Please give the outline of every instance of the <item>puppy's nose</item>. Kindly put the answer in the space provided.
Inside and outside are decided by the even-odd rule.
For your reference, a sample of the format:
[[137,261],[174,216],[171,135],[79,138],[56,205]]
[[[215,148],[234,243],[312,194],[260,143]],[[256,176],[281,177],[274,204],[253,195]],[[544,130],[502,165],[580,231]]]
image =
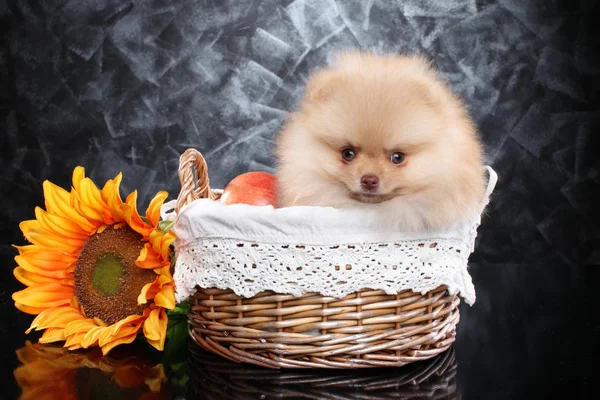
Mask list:
[[362,188],[366,190],[373,191],[377,189],[379,184],[379,179],[377,176],[373,175],[363,175],[361,179],[361,184]]

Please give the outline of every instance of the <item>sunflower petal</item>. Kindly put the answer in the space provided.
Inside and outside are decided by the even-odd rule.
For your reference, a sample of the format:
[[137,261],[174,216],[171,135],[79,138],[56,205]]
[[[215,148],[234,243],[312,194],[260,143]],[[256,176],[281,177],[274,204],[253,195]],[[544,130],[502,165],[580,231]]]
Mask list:
[[85,232],[81,227],[69,219],[49,213],[36,206],[35,211],[36,219],[45,230],[52,232],[61,236],[81,240],[87,240],[89,237],[89,233]]
[[107,205],[113,217],[116,222],[121,222],[125,220],[124,214],[121,208],[123,202],[120,195],[119,189],[122,178],[122,174],[120,173],[112,180],[110,180],[106,183],[101,192],[102,198]]
[[153,269],[162,268],[171,264],[169,261],[162,258],[152,249],[152,245],[150,243],[146,243],[142,249],[138,258],[136,259],[135,264],[139,267],[145,269]]
[[162,287],[160,292],[155,295],[154,300],[154,304],[161,307],[171,310],[175,308],[176,302],[174,292],[174,287],[171,285],[166,285]]
[[15,302],[14,305],[19,311],[32,315],[37,315],[47,309],[47,307],[32,307],[21,304]]
[[73,261],[77,259],[77,256],[70,255],[57,251],[53,249],[46,249],[35,245],[29,244],[31,245],[18,246],[14,246],[18,251],[20,256],[25,256],[40,261],[45,265],[49,262],[53,262],[67,260]]
[[165,284],[172,283],[173,283],[173,279],[172,275],[170,271],[170,266],[166,266],[161,269],[156,273],[160,273],[159,278],[159,279],[161,286]]
[[165,190],[157,193],[150,203],[147,209],[146,214],[147,219],[148,219],[153,227],[157,227],[160,217],[160,209],[165,200],[168,196],[168,194]]
[[57,279],[50,277],[45,276],[30,272],[21,267],[17,267],[13,270],[13,274],[17,280],[27,286],[32,286],[40,284],[51,283],[60,283],[61,279]]
[[143,332],[149,343],[161,352],[164,348],[164,343],[166,335],[168,320],[167,316],[164,310],[160,308],[155,308],[150,313],[143,326]]
[[121,330],[126,326],[139,324],[144,319],[144,315],[137,315],[133,314],[121,320],[110,326],[109,325],[110,330],[107,334],[114,335],[118,335],[120,330]]
[[65,278],[60,281],[61,284],[74,287],[75,283],[74,275],[72,274],[68,274]]
[[93,232],[97,227],[97,226],[78,213],[73,207],[71,203],[71,198],[69,192],[58,186],[48,181],[44,181],[43,185],[43,189],[45,201],[45,206],[47,211],[53,214],[70,220],[74,222],[78,225],[85,231],[89,233]]
[[161,256],[165,259],[169,259],[170,251],[170,247],[172,243],[176,240],[176,236],[173,232],[169,232],[165,234],[161,240],[161,245],[160,252]]
[[84,240],[69,238],[65,238],[43,228],[38,220],[28,220],[20,223],[19,226],[27,240],[36,245],[49,249],[55,249],[64,251],[73,254],[78,252],[85,242]]
[[13,293],[12,298],[15,302],[26,306],[40,308],[47,308],[56,307],[68,304],[73,296],[73,287],[55,283],[46,283],[48,284],[43,284],[32,286],[18,292]]
[[82,333],[86,333],[97,326],[92,319],[86,318],[76,320],[69,323],[64,328],[66,336],[71,336],[75,334]]
[[80,345],[84,348],[88,348],[91,346],[97,345],[99,337],[102,333],[104,329],[105,330],[108,328],[101,326],[96,326],[88,331],[85,335],[81,341]]
[[132,315],[108,327],[104,327],[104,329],[98,333],[97,339],[99,347],[102,347],[120,337],[132,334],[137,334],[145,317],[138,315]]
[[65,276],[68,265],[75,262],[76,258],[66,255],[61,259],[55,261],[51,260],[45,261],[40,257],[34,253],[28,253],[15,256],[15,260],[18,265],[27,271],[43,276],[54,278],[62,278]]
[[153,308],[150,312],[147,318],[144,323],[143,328],[143,332],[145,336],[148,340],[153,340],[155,341],[160,339],[160,308]]
[[74,262],[68,265],[67,265],[65,270],[67,273],[68,274],[73,274],[76,268],[77,264],[78,263]]
[[153,229],[148,236],[148,240],[151,245],[155,253],[160,254],[160,252],[162,241],[164,236],[164,232],[159,229]]
[[113,217],[107,204],[103,201],[101,192],[91,179],[86,178],[81,181],[80,191],[78,192],[79,196],[83,203],[97,211],[103,215],[103,222],[107,225],[111,225],[117,222]]
[[74,350],[81,349],[82,347],[81,343],[85,336],[87,332],[82,332],[67,336],[64,346],[70,350]]
[[[26,245],[21,245],[23,246],[13,245],[13,247],[17,249],[19,253],[19,255],[22,255],[28,253],[40,252],[41,251],[40,247],[30,244]],[[55,253],[52,251],[44,250],[48,253],[53,254]]]
[[102,333],[99,337],[99,345],[102,347],[114,340],[120,337],[127,336],[133,334],[137,334],[141,327],[146,317],[144,316],[138,316],[139,318],[133,323],[123,324],[119,326],[119,329],[115,330],[110,328],[102,332]]
[[104,224],[104,214],[102,209],[97,209],[92,207],[85,203],[85,201],[80,198],[77,191],[73,191],[71,194],[71,202],[73,206],[77,211],[81,215],[93,223],[98,227]]
[[125,219],[130,227],[130,228],[139,233],[146,239],[154,227],[151,227],[142,220],[137,210],[137,191],[133,191],[126,199],[125,203],[121,205],[123,211],[125,216]]
[[138,304],[146,304],[148,300],[149,300],[153,299],[160,289],[160,287],[158,283],[158,279],[156,279],[152,282],[147,284],[142,288],[137,300]]
[[137,336],[137,332],[128,335],[119,337],[101,346],[102,351],[103,355],[107,354],[115,347],[122,344],[128,344],[134,341]]
[[38,343],[51,343],[59,341],[63,341],[67,339],[66,338],[64,334],[64,329],[60,328],[49,328],[44,331],[44,332],[40,338]]
[[30,327],[25,333],[29,333],[33,330],[41,330],[51,328],[64,328],[72,322],[86,318],[80,313],[80,311],[70,306],[49,308],[40,313],[33,321]]
[[90,178],[87,177],[81,180],[80,185],[78,192],[79,196],[85,203],[98,210],[104,209],[106,205],[102,198],[101,191]]
[[76,166],[78,167],[75,167],[72,175],[72,185],[75,190],[79,191],[80,187],[80,183],[85,177],[85,171],[84,167],[80,166]]
[[170,231],[165,233],[159,229],[154,229],[148,236],[149,241],[152,245],[152,249],[164,259],[167,260],[170,258],[170,247],[172,243],[176,240],[176,235]]

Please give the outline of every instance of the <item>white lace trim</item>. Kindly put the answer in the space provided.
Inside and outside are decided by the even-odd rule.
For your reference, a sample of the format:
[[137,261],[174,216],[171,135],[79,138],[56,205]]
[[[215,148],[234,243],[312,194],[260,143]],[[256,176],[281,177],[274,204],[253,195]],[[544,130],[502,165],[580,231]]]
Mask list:
[[[175,220],[173,231],[178,237],[175,243],[176,263],[174,276],[177,301],[182,301],[194,293],[196,285],[207,288],[232,289],[238,296],[251,297],[266,290],[297,296],[315,292],[325,296],[340,298],[362,289],[384,290],[388,295],[409,289],[416,292],[425,293],[442,285],[447,285],[451,294],[459,293],[469,305],[475,301],[475,291],[467,267],[468,256],[472,253],[480,215],[447,230],[418,235],[399,232],[390,227],[384,228],[369,211],[344,210],[322,207],[296,207],[279,209],[241,205],[226,206],[218,202],[202,199],[183,208],[178,216],[172,212],[173,202],[165,204],[161,210],[163,219]],[[490,176],[488,189],[482,203],[483,210],[498,178],[493,170],[487,166]]]

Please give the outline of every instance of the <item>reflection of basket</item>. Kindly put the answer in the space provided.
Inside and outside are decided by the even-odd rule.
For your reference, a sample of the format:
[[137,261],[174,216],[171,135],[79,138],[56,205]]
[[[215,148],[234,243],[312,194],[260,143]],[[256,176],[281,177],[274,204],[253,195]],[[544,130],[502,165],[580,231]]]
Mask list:
[[[310,245],[271,245],[268,256],[258,259],[255,252],[269,246],[259,238],[247,239],[242,239],[216,242],[200,236],[200,246],[189,251],[194,252],[193,264],[202,266],[195,275],[212,276],[211,284],[201,285],[194,282],[195,276],[176,279],[183,269],[177,264],[175,275],[178,293],[186,285],[192,285],[191,307],[189,315],[190,335],[195,342],[204,348],[231,360],[275,368],[360,368],[404,365],[411,362],[431,358],[447,350],[455,340],[456,325],[459,319],[457,288],[450,292],[448,285],[435,282],[435,264],[423,262],[424,268],[428,264],[433,277],[425,276],[426,290],[390,290],[386,288],[348,290],[343,296],[323,295],[323,291],[305,290],[299,294],[270,282],[270,287],[245,296],[229,284],[234,283],[243,291],[255,281],[247,275],[239,277],[240,273],[255,273],[254,278],[264,264],[273,264],[273,257],[289,255],[288,260],[303,258],[300,252],[318,247]],[[180,158],[179,172],[182,188],[174,209],[180,217],[194,206],[203,205],[203,212],[213,206],[223,207],[208,200],[192,203],[199,199],[219,199],[220,191],[210,190],[206,162],[199,152],[189,148]],[[461,275],[444,280],[450,284],[458,282],[472,292],[472,283],[466,271],[466,260],[472,248],[476,226],[468,226],[467,239],[457,245],[452,241],[413,241],[412,247],[429,257],[445,252],[461,265]],[[321,267],[312,267],[310,263],[285,265],[277,261],[277,269],[314,269],[319,273],[330,267],[334,275],[353,273],[360,277],[357,265],[348,260],[331,261],[328,267],[322,267],[324,260],[311,254],[312,260],[319,259]],[[391,243],[389,248],[375,246],[371,258],[386,254],[397,259],[404,244]],[[206,261],[214,259],[215,252],[227,264],[237,263],[243,269],[236,276],[228,275],[223,263]],[[353,261],[357,263],[356,253],[372,248],[341,244],[345,251],[354,251]],[[186,244],[179,240],[181,249],[176,242],[177,262],[184,262],[181,250]],[[220,218],[205,214],[203,221],[210,219],[212,224],[219,224]],[[420,258],[416,271],[422,275]],[[235,225],[236,220],[227,223]]]
[[271,370],[252,366],[245,366],[222,359],[191,345],[189,355],[189,366],[190,388],[203,399],[301,399],[332,399],[339,400],[362,399],[367,400],[390,399],[460,399],[456,384],[456,363],[453,348],[429,360],[413,363],[402,370],[376,369],[356,371],[341,370],[333,371],[314,370],[294,371]]

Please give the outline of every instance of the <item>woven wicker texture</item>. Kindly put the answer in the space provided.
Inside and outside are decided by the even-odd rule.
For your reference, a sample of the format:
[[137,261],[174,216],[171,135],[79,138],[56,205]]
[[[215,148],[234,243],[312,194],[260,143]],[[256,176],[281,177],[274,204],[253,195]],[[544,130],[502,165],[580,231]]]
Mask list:
[[[194,342],[209,351],[236,362],[244,362],[271,368],[349,368],[396,367],[432,358],[448,349],[455,340],[456,326],[459,320],[459,297],[449,294],[444,286],[423,295],[409,290],[394,295],[387,295],[384,291],[363,290],[340,299],[313,294],[298,297],[270,292],[263,292],[251,298],[240,297],[230,290],[199,288],[190,300],[189,333]],[[181,157],[179,170],[182,187],[176,206],[176,210],[198,198],[217,198],[218,194],[210,190],[206,163],[200,153],[189,148]]]
[[260,399],[367,400],[400,399],[461,399],[456,383],[456,374],[457,366],[453,348],[427,361],[417,362],[405,367],[400,371],[393,369],[374,369],[357,371],[339,370],[330,371],[316,370],[291,371],[267,369],[230,362],[206,352],[196,346],[191,346],[188,359],[191,398],[214,399]]
[[191,203],[194,200],[201,198],[217,199],[218,195],[214,194],[210,189],[210,181],[208,175],[208,168],[205,159],[195,149],[187,149],[180,157],[178,175],[180,180],[181,190],[176,203],[176,209],[179,210],[183,205]]

